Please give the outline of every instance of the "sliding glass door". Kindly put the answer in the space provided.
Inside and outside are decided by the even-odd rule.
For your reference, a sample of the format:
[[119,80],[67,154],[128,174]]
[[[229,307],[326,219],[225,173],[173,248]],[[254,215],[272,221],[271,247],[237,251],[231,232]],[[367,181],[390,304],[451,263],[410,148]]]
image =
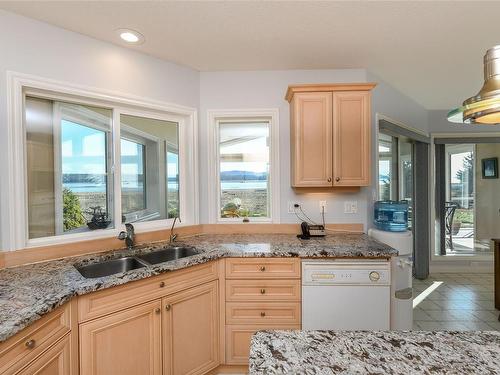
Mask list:
[[444,140],[436,139],[436,219],[437,223],[436,244],[436,255],[447,256],[470,256],[490,253],[490,239],[500,236],[500,181],[498,177],[498,159],[500,155],[500,143],[485,143],[485,139],[462,143],[450,139]]

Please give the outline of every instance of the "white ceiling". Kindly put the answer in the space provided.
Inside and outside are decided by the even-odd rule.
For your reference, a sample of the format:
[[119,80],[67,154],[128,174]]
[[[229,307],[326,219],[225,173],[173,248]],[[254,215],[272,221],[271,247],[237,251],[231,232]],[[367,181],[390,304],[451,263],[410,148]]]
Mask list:
[[500,30],[498,20],[500,12],[500,1],[487,2],[471,1],[429,1],[365,2],[361,1],[317,2],[292,2],[250,1],[244,2],[152,2],[140,1],[76,2],[72,1],[56,2],[40,1],[2,2],[0,7],[24,15],[103,40],[122,45],[115,32],[119,28],[132,28],[143,33],[147,41],[139,46],[130,47],[148,54],[189,66],[201,71],[291,69],[366,68],[429,109],[450,109],[478,91],[482,83],[482,58],[487,48],[500,43]]

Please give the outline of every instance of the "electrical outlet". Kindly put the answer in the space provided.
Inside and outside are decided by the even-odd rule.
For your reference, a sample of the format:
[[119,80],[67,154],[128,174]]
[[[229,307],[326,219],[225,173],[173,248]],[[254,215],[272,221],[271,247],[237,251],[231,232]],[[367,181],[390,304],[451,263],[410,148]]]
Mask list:
[[352,214],[357,213],[357,206],[358,202],[356,201],[347,201],[345,202],[344,203],[344,213],[347,214]]
[[322,213],[322,212],[327,213],[327,201],[319,201],[319,212]]
[[290,214],[294,214],[298,208],[298,207],[296,208],[293,206],[298,205],[300,206],[300,202],[294,201],[288,201],[288,213]]

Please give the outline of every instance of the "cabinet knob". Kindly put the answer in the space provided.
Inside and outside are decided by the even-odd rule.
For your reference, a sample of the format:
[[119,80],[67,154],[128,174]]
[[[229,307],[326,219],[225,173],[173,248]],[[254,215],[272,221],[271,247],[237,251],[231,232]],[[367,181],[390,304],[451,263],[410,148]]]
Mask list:
[[169,304],[168,303],[165,307],[165,308],[168,312],[171,308],[171,305]]
[[336,177],[335,181],[338,182],[340,181],[340,177]]
[[266,267],[265,266],[261,266],[260,269],[260,271],[264,272],[266,269]]
[[265,289],[261,289],[260,292],[261,294],[265,294]]
[[159,285],[162,289],[165,285],[165,282],[162,281],[162,283],[161,281]]
[[265,317],[266,313],[265,312],[261,312],[260,315],[261,317]]
[[25,343],[25,346],[30,349],[33,349],[34,348],[36,343],[35,340],[31,339]]
[[326,180],[329,182],[333,181],[332,180],[332,178],[330,177]]
[[162,311],[161,310],[160,308],[156,308],[155,311],[156,314],[158,314]]

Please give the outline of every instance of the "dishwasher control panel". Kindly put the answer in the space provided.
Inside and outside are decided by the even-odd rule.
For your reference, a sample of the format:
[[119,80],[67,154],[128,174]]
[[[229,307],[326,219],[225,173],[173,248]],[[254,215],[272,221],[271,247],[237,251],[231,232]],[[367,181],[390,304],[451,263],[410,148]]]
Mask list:
[[390,285],[390,263],[386,261],[382,262],[350,261],[352,262],[319,261],[302,261],[302,281],[303,285],[329,285],[334,284],[357,285]]

